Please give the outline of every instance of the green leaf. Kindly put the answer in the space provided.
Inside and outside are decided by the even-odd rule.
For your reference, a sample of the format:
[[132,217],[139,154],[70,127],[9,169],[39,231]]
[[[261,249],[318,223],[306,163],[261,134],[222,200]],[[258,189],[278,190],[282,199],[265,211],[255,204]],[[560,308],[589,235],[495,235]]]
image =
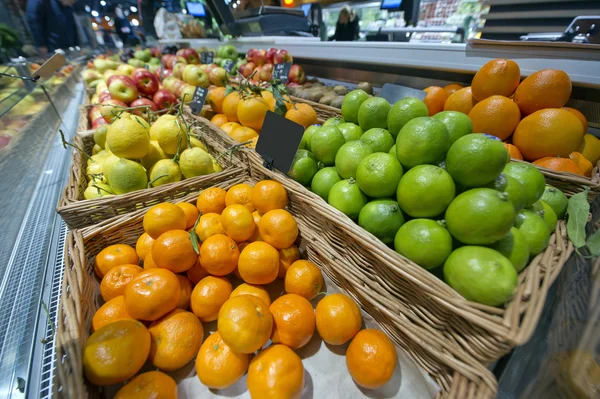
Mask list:
[[586,234],[585,229],[587,222],[590,206],[587,200],[587,197],[589,189],[587,189],[583,192],[574,195],[569,199],[567,211],[568,215],[567,228],[568,237],[576,248],[580,248],[585,246],[585,238]]
[[199,222],[202,215],[202,211],[201,213],[200,211],[197,219],[193,227],[190,232],[190,238],[192,246],[194,250],[198,255],[199,253],[199,243],[200,241],[198,236],[196,232],[196,228]]
[[227,85],[226,87],[225,96],[226,96],[235,91],[235,88],[231,87],[233,86]]
[[590,236],[587,240],[587,246],[590,252],[591,257],[593,257],[600,256],[600,230],[598,230]]

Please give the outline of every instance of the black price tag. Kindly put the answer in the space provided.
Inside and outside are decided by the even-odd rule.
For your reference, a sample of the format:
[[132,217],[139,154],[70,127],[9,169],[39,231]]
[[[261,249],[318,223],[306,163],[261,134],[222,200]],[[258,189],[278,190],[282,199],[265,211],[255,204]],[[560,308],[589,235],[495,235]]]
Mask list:
[[256,152],[262,156],[265,162],[265,166],[269,168],[275,167],[282,172],[287,174],[293,165],[293,161],[304,133],[304,127],[273,112],[268,111],[266,115],[256,147]]
[[379,96],[384,98],[392,105],[398,101],[404,98],[409,97],[413,97],[421,100],[425,99],[427,93],[421,90],[416,89],[404,86],[386,83],[383,86]]
[[208,93],[208,88],[197,87],[194,93],[191,101],[189,105],[193,113],[197,115],[200,113],[203,107]]
[[235,63],[233,60],[229,59],[227,59],[224,64],[224,66],[223,66],[226,71],[231,74],[233,69],[235,65]]
[[201,52],[200,56],[201,58],[201,64],[212,64],[214,59],[214,52]]
[[273,69],[272,78],[275,80],[280,80],[283,84],[287,84],[287,83],[289,79],[289,72],[291,68],[292,64],[291,62],[285,62],[287,63],[278,64],[274,65]]

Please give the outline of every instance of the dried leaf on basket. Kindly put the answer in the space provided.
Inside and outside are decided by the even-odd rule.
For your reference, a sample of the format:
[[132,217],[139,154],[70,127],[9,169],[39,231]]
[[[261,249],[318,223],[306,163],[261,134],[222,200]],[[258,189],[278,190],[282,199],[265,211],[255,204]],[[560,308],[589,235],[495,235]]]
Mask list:
[[584,192],[573,195],[569,200],[567,210],[568,215],[567,226],[568,237],[575,247],[577,249],[585,246],[585,235],[586,237],[585,227],[587,223],[590,206],[587,200],[588,191],[587,187]]

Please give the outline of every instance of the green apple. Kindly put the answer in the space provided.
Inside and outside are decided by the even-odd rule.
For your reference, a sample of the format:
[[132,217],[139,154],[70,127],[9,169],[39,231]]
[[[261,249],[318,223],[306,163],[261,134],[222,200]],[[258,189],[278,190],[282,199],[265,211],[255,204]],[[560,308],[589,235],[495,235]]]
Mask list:
[[145,49],[143,50],[139,50],[135,51],[134,55],[134,59],[135,58],[142,61],[147,62],[152,58],[152,55],[150,49]]
[[159,58],[153,57],[147,62],[151,65],[160,65],[161,62]]
[[238,54],[237,50],[235,46],[230,44],[228,44],[219,47],[217,54],[218,57],[223,58],[234,60],[236,60],[238,56]]
[[137,67],[143,68],[145,64],[144,62],[140,60],[135,58],[132,58],[128,60],[128,64],[132,66]]

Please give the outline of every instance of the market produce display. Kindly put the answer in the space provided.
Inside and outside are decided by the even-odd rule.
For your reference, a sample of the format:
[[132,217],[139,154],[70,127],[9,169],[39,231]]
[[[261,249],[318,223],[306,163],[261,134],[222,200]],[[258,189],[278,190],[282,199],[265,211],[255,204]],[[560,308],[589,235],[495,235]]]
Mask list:
[[[338,108],[341,108],[345,96],[348,92],[348,89],[344,85],[328,86],[318,82],[307,82],[301,85],[288,85],[288,90],[289,94],[299,98]],[[359,82],[357,88],[362,90],[371,96],[373,93],[373,86],[368,82]]]
[[[234,384],[246,374],[246,386],[252,398],[298,398],[305,386],[303,362],[295,351],[308,343],[315,332],[331,347],[350,343],[346,351],[346,366],[355,383],[365,390],[380,388],[391,379],[397,364],[396,348],[386,334],[378,330],[362,328],[362,314],[354,300],[342,293],[324,295],[322,271],[312,262],[301,259],[296,242],[299,232],[294,216],[284,209],[288,204],[287,192],[279,182],[264,180],[255,185],[237,184],[226,190],[214,186],[201,192],[195,203],[161,203],[149,209],[142,218],[144,231],[134,247],[123,244],[110,245],[98,253],[94,260],[94,272],[100,280],[100,290],[104,303],[92,317],[92,332],[82,351],[84,376],[92,384],[104,386],[125,383],[114,397],[127,397],[133,392],[161,392],[167,397],[177,397],[176,382],[164,372],[179,370],[195,360],[195,371],[200,383],[211,389],[224,389]],[[285,292],[271,298],[269,286],[282,278]],[[146,362],[159,370],[137,374]],[[216,321],[216,331],[207,335],[207,323]]]

